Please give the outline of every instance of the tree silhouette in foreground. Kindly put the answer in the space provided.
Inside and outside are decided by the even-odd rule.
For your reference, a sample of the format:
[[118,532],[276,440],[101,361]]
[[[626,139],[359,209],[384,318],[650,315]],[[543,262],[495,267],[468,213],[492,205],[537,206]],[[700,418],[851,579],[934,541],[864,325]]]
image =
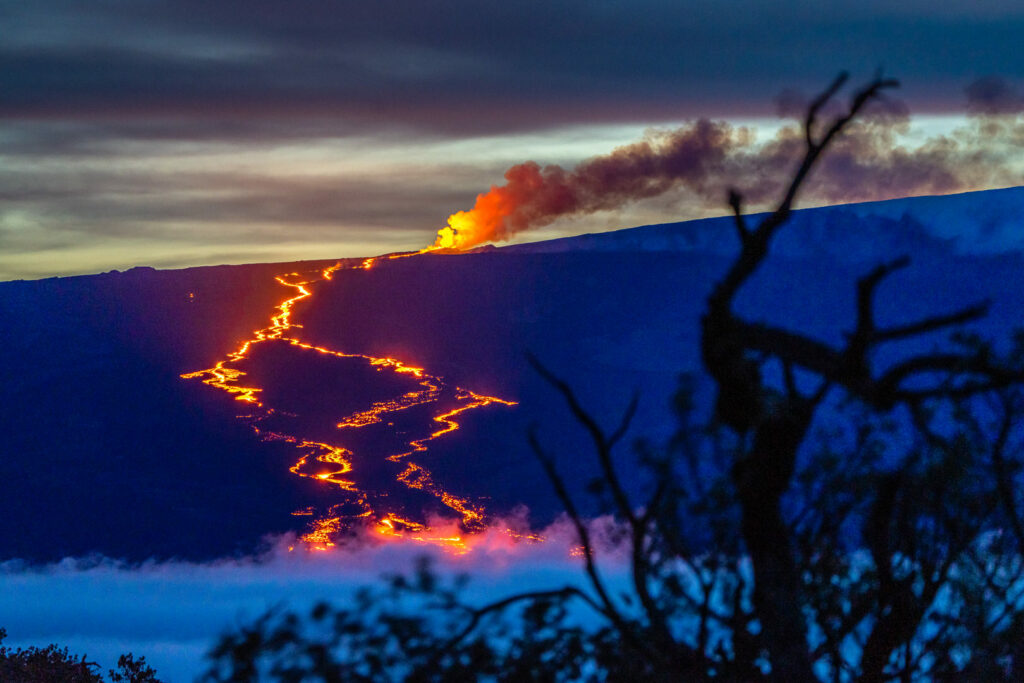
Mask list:
[[[1,645],[7,634],[6,629],[0,628],[0,680],[4,683],[105,683],[99,671],[99,664],[88,661],[86,656],[77,657],[70,654],[67,647],[61,648],[53,643],[43,648],[35,647],[11,649]],[[130,653],[119,656],[116,670],[108,670],[110,683],[161,683],[155,670],[146,663],[145,657],[134,658]]]
[[[888,276],[910,264],[903,254],[878,266],[855,282],[856,315],[841,347],[740,316],[733,307],[738,294],[767,257],[804,181],[835,138],[897,82],[879,77],[855,93],[845,114],[820,122],[847,78],[841,74],[806,110],[802,158],[776,209],[753,223],[744,214],[740,192],[729,191],[740,250],[708,297],[702,324],[702,362],[716,393],[711,421],[700,419],[686,389],[678,394],[679,432],[667,447],[638,446],[640,459],[651,473],[650,497],[638,504],[618,476],[614,452],[627,433],[634,404],[613,431],[602,428],[568,385],[534,359],[534,366],[564,397],[572,414],[590,435],[602,475],[592,488],[618,522],[618,549],[629,557],[628,588],[609,580],[601,565],[599,545],[544,444],[533,434],[529,439],[580,539],[585,576],[584,583],[516,595],[482,606],[467,602],[460,580],[440,580],[426,565],[414,576],[361,592],[352,608],[316,607],[308,619],[277,611],[224,638],[211,653],[211,680],[254,680],[262,671],[282,680],[476,680],[699,680],[711,678],[741,681],[1021,680],[1024,675],[1024,524],[1020,495],[1024,406],[1024,336],[1002,351],[961,328],[986,314],[984,303],[932,317],[883,326],[875,320],[874,298]],[[919,352],[924,344],[944,332],[955,332],[938,350]],[[876,359],[887,346],[887,366]]]

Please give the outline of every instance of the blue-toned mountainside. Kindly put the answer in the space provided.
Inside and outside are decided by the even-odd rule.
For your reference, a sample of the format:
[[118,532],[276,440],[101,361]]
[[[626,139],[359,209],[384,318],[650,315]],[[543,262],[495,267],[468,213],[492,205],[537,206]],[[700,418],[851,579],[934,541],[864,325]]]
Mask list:
[[[558,512],[548,485],[527,446],[525,434],[534,425],[578,492],[593,474],[585,436],[570,420],[558,395],[527,365],[527,350],[573,386],[589,410],[611,425],[636,390],[642,399],[633,434],[662,440],[675,428],[668,405],[680,372],[699,370],[698,333],[704,297],[737,246],[730,218],[721,218],[647,227],[459,254],[430,254],[377,262],[369,270],[350,260],[329,279],[318,279],[329,262],[209,267],[164,272],[143,268],[92,276],[0,283],[0,473],[0,558],[43,560],[93,553],[139,560],[151,557],[207,558],[252,551],[266,534],[305,530],[310,518],[291,514],[308,507],[322,512],[343,501],[336,487],[288,472],[301,454],[288,440],[262,438],[241,415],[248,406],[184,373],[210,367],[270,322],[276,306],[296,291],[274,280],[277,274],[310,273],[309,297],[295,303],[288,338],[346,354],[399,359],[443,380],[447,388],[432,414],[426,404],[409,405],[377,425],[338,433],[335,421],[418,388],[412,379],[338,357],[326,360],[280,340],[263,343],[245,360],[244,370],[276,412],[265,424],[351,449],[349,477],[362,492],[419,521],[453,512],[439,497],[397,482],[410,461],[386,459],[437,428],[436,411],[465,404],[457,389],[519,402],[517,406],[488,405],[457,416],[461,429],[434,439],[414,460],[438,487],[495,516],[525,504],[539,523]],[[1022,322],[1024,188],[802,210],[780,234],[778,248],[739,299],[744,313],[833,340],[840,339],[853,315],[853,281],[878,261],[908,252],[914,262],[880,289],[879,322],[903,320],[991,297],[991,314],[977,328],[1001,339]]]

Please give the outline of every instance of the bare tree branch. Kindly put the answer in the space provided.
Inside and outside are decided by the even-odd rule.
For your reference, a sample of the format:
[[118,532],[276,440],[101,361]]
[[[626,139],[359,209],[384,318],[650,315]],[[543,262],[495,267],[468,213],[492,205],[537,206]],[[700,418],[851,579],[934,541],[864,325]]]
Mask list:
[[903,256],[890,262],[879,265],[867,275],[861,278],[857,284],[857,323],[853,337],[866,346],[875,331],[874,310],[874,298],[876,290],[883,280],[894,272],[909,265],[910,261],[909,256]]
[[625,621],[611,600],[597,569],[593,546],[589,531],[565,485],[564,481],[556,470],[553,459],[541,446],[535,432],[531,430],[528,436],[531,447],[544,468],[545,472],[556,491],[556,495],[564,507],[575,528],[583,549],[586,572],[601,601],[604,611],[614,623],[624,625]]
[[809,104],[804,123],[805,141],[808,148],[816,146],[813,140],[813,130],[817,116],[820,111],[836,94],[848,80],[849,76],[848,72],[844,71],[837,75],[833,82]]
[[888,342],[923,334],[954,326],[960,325],[986,317],[991,303],[985,301],[948,314],[934,316],[916,322],[875,331],[871,338],[873,342]]
[[600,613],[604,613],[603,609],[590,597],[576,587],[567,586],[559,589],[521,593],[499,600],[479,608],[471,609],[469,620],[465,627],[461,630],[442,646],[435,650],[425,667],[427,671],[435,670],[444,657],[452,652],[456,646],[472,633],[486,616],[502,611],[518,603],[546,600],[566,599],[575,597],[580,599]]
[[736,188],[731,188],[728,192],[728,203],[733,212],[734,222],[741,245],[745,243],[749,237],[750,231],[747,225],[745,217],[742,211],[742,196]]
[[[612,461],[611,452],[614,442],[606,437],[604,432],[591,415],[582,407],[570,386],[551,372],[531,353],[527,353],[527,358],[531,365],[539,374],[562,394],[575,418],[585,427],[593,442],[606,482],[609,486],[619,514],[635,526],[637,518]],[[636,409],[637,400],[635,396],[615,434],[619,435],[616,440],[624,434]]]
[[993,444],[991,456],[997,489],[1005,513],[1010,521],[1011,527],[1016,537],[1019,549],[1024,549],[1024,527],[1016,503],[1013,484],[1010,479],[1008,466],[1005,453],[1011,432],[1017,417],[1010,408],[1009,403],[1010,399],[1004,395],[1001,397],[1003,410],[996,438]]
[[608,437],[607,442],[609,449],[613,448],[625,435],[628,431],[634,417],[635,417],[639,404],[639,392],[634,392],[633,396],[622,417],[619,425],[613,433]]
[[[776,210],[764,218],[756,229],[749,232],[749,239],[745,240],[741,252],[726,275],[718,284],[709,298],[709,304],[712,309],[719,308],[723,313],[728,311],[737,290],[753,273],[767,254],[767,247],[772,237],[788,218],[797,193],[821,154],[867,103],[878,96],[880,92],[899,86],[899,81],[877,77],[854,96],[847,114],[834,120],[826,132],[818,141],[814,141],[812,128],[818,113],[835,95],[849,77],[844,72],[813,101],[804,124],[806,144],[805,153]],[[738,205],[740,195],[736,192]]]

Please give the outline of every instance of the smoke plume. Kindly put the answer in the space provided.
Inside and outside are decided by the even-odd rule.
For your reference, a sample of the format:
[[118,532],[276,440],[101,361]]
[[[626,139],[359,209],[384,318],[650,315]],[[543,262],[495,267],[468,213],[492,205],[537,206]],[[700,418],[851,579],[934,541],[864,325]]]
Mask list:
[[[642,140],[580,163],[573,170],[529,161],[507,169],[504,182],[479,195],[473,208],[452,214],[437,237],[434,247],[463,249],[491,241],[504,240],[520,232],[552,223],[559,218],[610,210],[672,191],[685,193],[705,207],[725,206],[726,191],[732,186],[740,190],[749,208],[764,208],[779,195],[804,150],[804,135],[799,124],[784,125],[771,139],[759,141],[753,130],[702,118],[673,131],[652,131]],[[966,89],[968,104],[966,123],[950,133],[921,140],[914,137],[908,112],[896,102],[881,102],[848,127],[823,158],[803,189],[802,200],[813,205],[878,200],[917,195],[944,194],[1024,183],[1024,175],[1016,158],[1024,144],[1024,98],[1003,80],[990,77],[974,82]],[[781,115],[805,112],[805,99],[791,92],[779,97]]]

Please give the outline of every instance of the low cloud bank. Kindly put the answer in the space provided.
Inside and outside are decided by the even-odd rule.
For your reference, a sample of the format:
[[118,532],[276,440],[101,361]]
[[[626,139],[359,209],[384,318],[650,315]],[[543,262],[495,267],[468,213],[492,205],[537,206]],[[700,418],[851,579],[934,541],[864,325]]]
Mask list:
[[[323,599],[342,606],[360,586],[380,585],[382,575],[413,572],[420,557],[429,557],[440,576],[468,573],[473,577],[465,592],[466,599],[481,603],[521,591],[584,583],[580,559],[571,555],[577,543],[571,526],[562,519],[542,532],[545,541],[512,540],[501,524],[475,537],[463,555],[434,546],[405,541],[363,543],[326,552],[306,551],[288,536],[277,539],[269,551],[258,557],[225,559],[208,563],[149,562],[134,566],[102,557],[69,559],[53,564],[31,568],[16,560],[0,564],[0,625],[9,631],[5,644],[11,647],[42,646],[54,642],[109,669],[125,651],[145,656],[166,681],[190,681],[205,669],[204,655],[222,632],[255,619],[273,606],[285,606],[302,612]],[[606,566],[613,578],[625,567],[620,558],[608,549]]]

